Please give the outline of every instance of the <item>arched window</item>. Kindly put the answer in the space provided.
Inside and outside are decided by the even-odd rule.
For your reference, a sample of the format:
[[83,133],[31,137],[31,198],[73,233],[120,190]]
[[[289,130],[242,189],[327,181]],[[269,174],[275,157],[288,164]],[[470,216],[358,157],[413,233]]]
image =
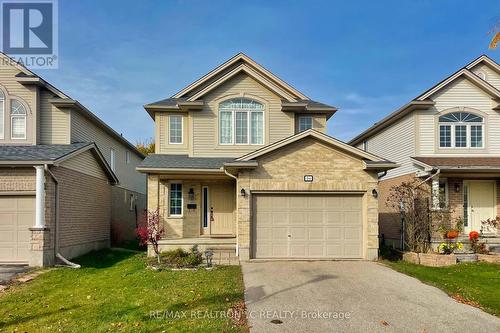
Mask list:
[[439,146],[442,148],[482,148],[484,144],[484,118],[473,113],[463,112],[454,112],[443,115],[439,117]]
[[5,111],[5,96],[4,92],[0,89],[0,139],[4,139],[4,135]]
[[26,109],[22,103],[15,99],[11,99],[11,139],[26,139],[26,123],[27,114]]
[[225,101],[219,104],[219,144],[264,144],[264,105],[254,100],[246,98],[233,98]]

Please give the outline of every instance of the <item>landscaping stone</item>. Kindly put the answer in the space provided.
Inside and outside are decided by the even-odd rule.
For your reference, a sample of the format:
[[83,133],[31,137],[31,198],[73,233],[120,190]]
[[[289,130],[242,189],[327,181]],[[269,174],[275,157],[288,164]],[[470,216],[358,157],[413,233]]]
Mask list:
[[440,267],[453,265],[457,263],[457,259],[455,254],[446,255],[442,254],[434,253],[425,253],[405,252],[403,255],[403,260],[411,263],[424,265],[425,266],[436,267]]
[[455,254],[457,261],[457,262],[461,263],[462,262],[477,262],[478,260],[478,258],[476,254],[472,253],[459,253]]
[[500,262],[500,254],[496,253],[494,254],[477,254],[477,256],[479,261],[491,263],[495,263],[499,264]]
[[418,253],[412,252],[406,252],[404,253],[403,254],[403,259],[404,261],[416,264],[420,264],[419,255]]

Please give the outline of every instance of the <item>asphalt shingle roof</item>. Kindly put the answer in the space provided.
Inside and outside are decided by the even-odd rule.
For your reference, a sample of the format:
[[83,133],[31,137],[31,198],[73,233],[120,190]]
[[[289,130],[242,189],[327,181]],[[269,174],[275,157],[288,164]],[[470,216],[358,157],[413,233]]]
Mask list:
[[416,160],[424,163],[428,165],[440,168],[452,167],[453,168],[465,168],[463,169],[472,168],[486,167],[491,168],[500,168],[500,157],[411,157]]
[[206,157],[190,157],[187,155],[175,155],[155,154],[151,154],[146,157],[138,167],[141,168],[175,168],[198,169],[220,169],[225,162],[230,162],[235,160],[232,158],[218,158]]
[[64,156],[91,144],[93,143],[84,142],[84,143],[49,145],[0,145],[0,161],[54,161]]
[[179,101],[184,101],[188,98],[169,98],[165,99],[148,104],[148,106],[156,106],[171,107],[175,107]]

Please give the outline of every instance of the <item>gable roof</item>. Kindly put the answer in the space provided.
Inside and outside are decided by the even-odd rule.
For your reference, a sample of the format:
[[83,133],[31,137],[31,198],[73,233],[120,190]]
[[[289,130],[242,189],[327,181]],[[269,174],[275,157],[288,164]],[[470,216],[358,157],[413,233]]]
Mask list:
[[322,142],[340,149],[349,153],[365,161],[366,168],[377,169],[381,170],[394,168],[398,166],[392,162],[380,157],[349,145],[339,140],[313,129],[310,129],[288,137],[249,153],[238,158],[234,161],[250,161],[254,160],[260,156],[264,155],[302,139],[309,137],[314,138]]
[[[421,94],[405,105],[373,125],[356,136],[348,142],[351,145],[357,145],[367,138],[377,133],[413,111],[420,109],[427,109],[435,103],[428,98],[458,79],[463,78],[468,80],[491,96],[496,101],[500,104],[500,91],[488,82],[482,79],[471,71],[471,69],[481,63],[485,63],[496,71],[500,73],[500,65],[486,55],[482,55],[466,65]],[[500,105],[494,108],[500,108]]]
[[126,146],[138,156],[141,158],[145,157],[137,148],[120,134],[118,133],[93,113],[77,101],[73,99],[55,87],[33,72],[4,53],[0,51],[0,58],[20,71],[20,73],[16,75],[17,81],[22,84],[29,85],[38,85],[43,87],[51,92],[58,97],[50,101],[54,106],[69,107],[74,107],[74,109],[103,129],[107,133]]
[[203,110],[204,102],[201,98],[214,89],[226,82],[239,73],[244,73],[261,84],[281,98],[282,102],[282,110],[292,112],[301,113],[306,112],[326,114],[328,120],[337,110],[337,108],[319,102],[313,101],[308,97],[288,84],[244,54],[239,53],[233,57],[188,86],[169,98],[144,105],[144,107],[153,120],[155,111],[199,111]]
[[8,166],[23,165],[29,166],[46,164],[49,165],[58,165],[63,162],[84,152],[90,150],[107,175],[109,180],[113,184],[118,184],[118,179],[95,144],[88,142],[80,142],[82,143],[43,145],[0,145],[0,165]]
[[254,69],[260,74],[284,89],[290,94],[295,96],[296,99],[309,99],[308,97],[300,92],[265,68],[243,53],[240,52],[208,73],[186,87],[171,97],[176,98],[185,97],[194,91],[199,90],[201,86],[206,85],[210,80],[231,68],[240,64],[245,64]]

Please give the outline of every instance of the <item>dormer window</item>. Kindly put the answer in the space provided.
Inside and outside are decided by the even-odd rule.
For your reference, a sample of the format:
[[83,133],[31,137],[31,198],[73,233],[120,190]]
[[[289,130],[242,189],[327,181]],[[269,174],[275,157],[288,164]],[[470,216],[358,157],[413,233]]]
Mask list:
[[483,117],[471,113],[463,112],[452,112],[439,117],[439,148],[484,148],[484,121]]
[[312,116],[301,116],[298,118],[299,122],[299,132],[314,128],[313,127],[313,123]]
[[22,103],[15,99],[11,99],[11,139],[26,139],[26,126],[27,120],[26,122],[27,114],[26,109]]
[[246,98],[235,98],[220,103],[219,108],[219,143],[224,145],[233,144],[256,144],[260,145],[264,143],[264,105],[254,100]]

